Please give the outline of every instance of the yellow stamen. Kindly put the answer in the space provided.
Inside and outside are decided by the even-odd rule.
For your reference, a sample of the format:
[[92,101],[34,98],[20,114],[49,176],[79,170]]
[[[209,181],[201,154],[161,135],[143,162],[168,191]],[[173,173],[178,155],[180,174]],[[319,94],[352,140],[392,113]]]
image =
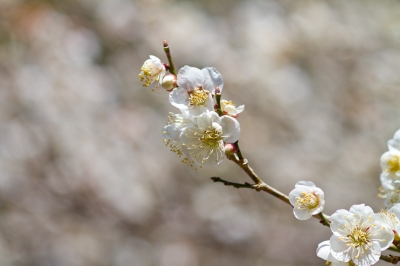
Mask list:
[[200,86],[200,88],[196,88],[196,89],[190,92],[189,101],[190,99],[190,105],[193,106],[205,106],[206,102],[206,101],[208,98],[208,92],[204,91]]
[[311,192],[313,193],[302,192],[302,193],[301,197],[296,197],[296,205],[298,209],[302,209],[306,208],[308,209],[312,209],[316,208],[319,204],[319,199],[315,193]]

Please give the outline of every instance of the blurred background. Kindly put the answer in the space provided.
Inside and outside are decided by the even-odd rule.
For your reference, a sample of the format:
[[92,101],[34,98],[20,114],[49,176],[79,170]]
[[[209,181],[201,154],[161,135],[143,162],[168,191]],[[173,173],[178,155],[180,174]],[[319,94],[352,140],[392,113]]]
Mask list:
[[169,112],[178,112],[168,101],[168,94],[161,89],[156,94],[141,86],[138,76],[141,66],[151,53],[166,62],[162,44],[167,38],[177,69],[187,64],[200,68],[212,66],[219,70],[225,81],[223,97],[246,107],[239,119],[241,126],[241,149],[256,172],[269,184],[288,194],[299,180],[310,180],[325,191],[326,205],[324,212],[330,215],[338,209],[349,209],[351,205],[364,203],[379,211],[384,202],[377,198],[380,171],[379,158],[387,149],[386,143],[400,126],[400,1],[375,1],[203,0],[199,1],[171,0],[100,0],[26,1],[0,0],[0,265],[31,266],[204,266],[326,265],[315,254],[317,245],[331,236],[330,230],[319,225],[317,220],[299,221],[294,218],[291,208],[266,193],[223,186],[208,179],[213,175],[236,182],[252,181],[233,163],[226,160],[218,167],[196,170],[187,166],[164,145],[161,132]]

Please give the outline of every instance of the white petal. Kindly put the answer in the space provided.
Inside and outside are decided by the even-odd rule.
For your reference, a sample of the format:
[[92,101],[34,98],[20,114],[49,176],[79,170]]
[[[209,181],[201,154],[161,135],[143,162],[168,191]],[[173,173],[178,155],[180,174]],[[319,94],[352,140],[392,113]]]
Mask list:
[[202,130],[211,129],[212,123],[214,122],[218,123],[220,122],[220,118],[216,112],[211,111],[211,112],[202,113],[202,114],[198,116],[197,121],[198,128]]
[[360,205],[355,205],[351,206],[350,210],[348,210],[352,213],[356,214],[361,217],[366,218],[366,216],[367,216],[374,213],[374,212],[371,207],[367,206],[364,205],[366,204],[358,204]]
[[180,140],[179,138],[182,130],[174,125],[168,125],[163,128],[163,134],[166,139],[170,139],[178,141]]
[[317,252],[317,256],[327,261],[330,254],[330,249],[331,249],[330,245],[330,241],[329,240],[325,240],[327,241],[324,241],[319,244],[318,245],[316,252]]
[[160,59],[158,57],[151,55],[149,56],[153,63],[160,69],[161,69],[162,64]]
[[353,250],[352,255],[352,259],[354,263],[358,266],[369,266],[374,264],[379,260],[381,253],[380,245],[375,242],[374,241],[372,247],[369,248],[371,249],[362,249],[364,250],[364,254],[362,254],[359,250],[355,249]]
[[333,257],[340,261],[347,262],[351,260],[352,250],[352,248],[346,245],[346,243],[340,240],[339,239],[337,236],[333,235],[332,236],[330,239],[331,249],[331,253]]
[[388,141],[388,147],[389,151],[400,151],[400,128],[399,131],[398,129],[394,135],[394,138]]
[[236,108],[237,113],[240,113],[244,111],[245,105],[242,105]]
[[354,214],[353,214],[346,210],[342,209],[340,209],[330,216],[329,220],[331,221],[331,225],[330,227],[333,234],[338,236],[342,236],[343,232],[343,225],[347,223],[349,221],[355,220]]
[[189,96],[189,95],[185,89],[178,87],[178,88],[174,88],[172,92],[170,92],[169,96],[169,100],[172,105],[180,109],[187,109],[190,103]]
[[223,129],[224,142],[228,143],[232,143],[236,142],[239,138],[240,134],[240,126],[239,122],[235,119],[229,116],[223,116],[221,117],[221,121],[220,123]]
[[380,176],[381,184],[383,189],[392,190],[396,189],[395,188],[395,186],[393,180],[388,174],[387,172],[382,172]]
[[375,227],[371,226],[371,230],[370,234],[372,238],[379,240],[380,241],[377,241],[379,245],[381,250],[386,250],[390,246],[393,241],[394,237],[394,234],[391,227],[388,224],[380,222],[375,222],[376,226]]
[[223,85],[223,80],[221,75],[215,68],[211,67],[207,67],[202,69],[202,72],[204,76],[204,82],[203,89],[205,89],[209,91],[210,93],[214,93],[216,87],[220,87],[219,88],[222,93]]
[[308,211],[308,210],[303,209],[299,209],[295,207],[293,209],[294,216],[298,219],[301,220],[306,220],[311,218],[312,216]]
[[300,181],[296,183],[295,187],[297,188],[299,186],[306,186],[311,188],[315,188],[316,187],[314,183],[310,181]]
[[390,213],[394,213],[396,217],[400,219],[400,203],[395,204],[393,207],[390,208],[388,212]]
[[204,81],[204,77],[202,72],[199,68],[191,67],[186,65],[179,70],[177,80],[177,85],[182,88],[186,90],[188,92],[193,90],[203,85]]

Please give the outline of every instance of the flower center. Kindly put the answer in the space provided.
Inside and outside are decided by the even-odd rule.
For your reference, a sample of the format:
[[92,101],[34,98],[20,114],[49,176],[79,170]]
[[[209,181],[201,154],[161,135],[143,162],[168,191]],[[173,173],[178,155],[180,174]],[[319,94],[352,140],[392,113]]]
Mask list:
[[209,149],[213,150],[219,147],[219,143],[221,139],[222,141],[222,132],[219,131],[215,128],[211,128],[213,129],[208,129],[204,131],[203,135],[200,139],[201,143],[202,141],[202,146],[208,147]]
[[397,156],[393,156],[387,163],[389,167],[389,171],[392,172],[396,172],[400,170],[400,160],[399,156],[395,155]]
[[196,89],[190,92],[189,101],[190,99],[190,105],[193,106],[205,106],[206,101],[208,98],[208,93],[205,91],[200,87],[201,88],[196,88]]
[[303,208],[312,209],[316,208],[319,204],[319,198],[313,193],[302,192],[302,193],[301,197],[296,197],[296,204],[295,204],[299,209]]
[[369,228],[364,229],[360,229],[359,226],[356,226],[350,233],[347,237],[349,238],[351,243],[349,243],[347,244],[355,248],[366,245],[368,242],[369,244],[368,235],[368,230]]

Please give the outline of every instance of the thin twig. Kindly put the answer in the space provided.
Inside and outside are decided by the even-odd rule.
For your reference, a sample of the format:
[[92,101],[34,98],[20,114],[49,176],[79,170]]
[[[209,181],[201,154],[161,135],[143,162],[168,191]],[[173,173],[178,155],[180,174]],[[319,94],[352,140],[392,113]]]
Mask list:
[[246,182],[244,184],[232,182],[222,179],[218,177],[211,177],[211,179],[215,182],[220,182],[227,186],[232,186],[236,188],[243,188],[256,189],[255,185],[252,185]]
[[[240,185],[240,187],[243,187],[255,189],[257,191],[263,191],[268,193],[284,202],[293,207],[290,202],[288,196],[279,191],[263,182],[249,165],[247,159],[243,158],[241,152],[239,156],[243,159],[240,159],[234,155],[227,156],[229,160],[234,162],[246,172],[248,176],[252,179],[255,184],[253,185],[247,183],[243,184],[235,183],[225,180],[221,181],[213,181],[216,182],[225,182]],[[312,216],[319,220],[322,225],[330,227],[329,216],[322,213]],[[237,141],[235,144],[240,152],[239,146]],[[238,153],[235,154],[238,155]]]
[[172,58],[170,51],[169,46],[166,40],[165,39],[163,44],[165,53],[169,62],[169,72],[174,75],[177,76],[177,72],[175,68],[173,63]]

